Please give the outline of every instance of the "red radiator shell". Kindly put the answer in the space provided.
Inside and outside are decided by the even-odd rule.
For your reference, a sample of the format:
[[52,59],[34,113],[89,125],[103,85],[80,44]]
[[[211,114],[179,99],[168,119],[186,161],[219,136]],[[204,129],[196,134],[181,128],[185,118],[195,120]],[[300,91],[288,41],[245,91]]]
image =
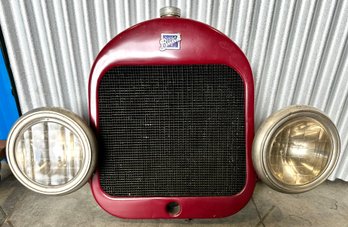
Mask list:
[[[98,171],[94,175],[90,182],[93,194],[99,205],[110,214],[123,218],[137,218],[141,219],[156,218],[216,218],[228,216],[237,212],[245,206],[251,197],[255,186],[256,178],[252,164],[251,151],[254,134],[254,89],[252,72],[248,60],[240,49],[226,36],[208,25],[192,20],[174,17],[164,17],[143,22],[132,27],[121,33],[111,40],[102,50],[97,57],[92,68],[89,80],[89,113],[91,126],[98,132],[98,86],[103,75],[110,69],[116,66],[127,65],[164,65],[207,64],[223,64],[229,66],[239,73],[245,84],[245,102],[246,156],[246,183],[244,188],[238,195],[218,197],[146,197],[142,198],[136,197],[129,198],[121,197],[111,197],[103,191],[100,185]],[[161,33],[181,33],[181,50],[159,51]],[[175,216],[170,216],[166,210],[167,203],[175,201],[181,205],[181,212]]]

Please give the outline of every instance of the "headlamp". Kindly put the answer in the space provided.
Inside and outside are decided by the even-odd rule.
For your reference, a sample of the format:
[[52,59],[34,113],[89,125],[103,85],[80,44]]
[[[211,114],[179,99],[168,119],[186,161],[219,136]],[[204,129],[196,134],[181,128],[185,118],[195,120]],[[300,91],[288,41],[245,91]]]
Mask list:
[[277,112],[268,118],[260,127],[255,136],[253,146],[253,161],[255,169],[262,180],[271,187],[279,191],[289,193],[297,193],[307,191],[315,187],[324,181],[330,175],[337,163],[340,151],[340,142],[339,135],[335,126],[329,118],[323,113],[317,109],[307,106],[291,106]]
[[91,130],[83,120],[78,116],[69,111],[59,108],[40,108],[31,111],[22,116],[15,124],[10,132],[7,142],[7,156],[10,168],[17,179],[28,188],[39,193],[51,195],[67,194],[76,190],[86,183],[90,177],[94,169],[96,161],[96,152],[97,148],[95,138]]

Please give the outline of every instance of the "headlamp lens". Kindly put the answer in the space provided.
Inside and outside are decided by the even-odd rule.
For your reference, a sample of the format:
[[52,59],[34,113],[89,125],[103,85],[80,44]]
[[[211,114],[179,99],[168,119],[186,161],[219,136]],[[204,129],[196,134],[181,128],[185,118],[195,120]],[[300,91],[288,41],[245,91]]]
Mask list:
[[15,161],[22,172],[27,178],[36,183],[46,186],[54,186],[64,184],[72,180],[79,171],[84,160],[84,154],[81,147],[81,142],[78,136],[73,133],[72,131],[60,124],[52,122],[45,122],[43,123],[38,123],[24,130],[23,131],[19,139],[17,139],[16,146]]

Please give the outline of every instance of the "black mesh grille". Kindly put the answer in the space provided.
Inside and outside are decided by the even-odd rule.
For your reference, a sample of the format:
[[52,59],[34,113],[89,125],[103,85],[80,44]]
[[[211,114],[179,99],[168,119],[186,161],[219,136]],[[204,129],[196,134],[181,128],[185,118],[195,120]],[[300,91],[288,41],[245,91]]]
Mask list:
[[99,139],[101,146],[101,155],[99,165],[101,186],[106,193],[113,196],[218,196],[234,195],[243,189],[246,176],[244,94],[244,85],[240,76],[231,68],[221,65],[181,65],[179,66],[126,66],[113,68],[104,75],[99,86]]

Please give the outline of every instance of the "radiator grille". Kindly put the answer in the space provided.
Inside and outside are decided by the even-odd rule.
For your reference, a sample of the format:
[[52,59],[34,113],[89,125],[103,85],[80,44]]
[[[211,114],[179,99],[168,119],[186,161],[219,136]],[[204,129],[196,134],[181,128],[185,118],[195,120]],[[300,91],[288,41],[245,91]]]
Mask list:
[[101,146],[99,166],[101,188],[111,196],[221,196],[234,195],[244,188],[246,173],[244,93],[244,85],[240,76],[232,69],[223,65],[180,65],[178,66],[128,66],[116,67],[108,71],[101,80],[98,90],[99,126],[99,139]]

